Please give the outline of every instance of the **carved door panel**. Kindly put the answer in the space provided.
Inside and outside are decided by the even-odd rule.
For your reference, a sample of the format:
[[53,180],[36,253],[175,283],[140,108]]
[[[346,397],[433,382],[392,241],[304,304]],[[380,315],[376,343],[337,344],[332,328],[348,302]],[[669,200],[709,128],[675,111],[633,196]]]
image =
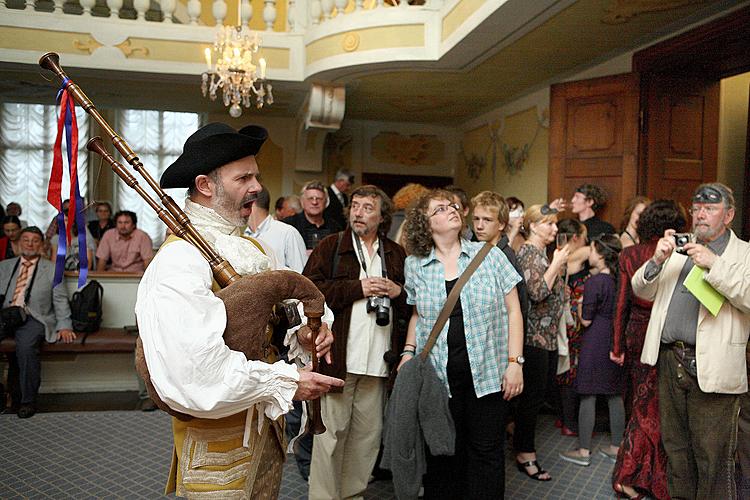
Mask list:
[[605,189],[609,199],[606,207],[596,214],[617,226],[628,200],[636,194],[637,188],[638,123],[639,109],[639,80],[636,74],[631,73],[554,85],[551,89],[550,124],[550,163],[548,185],[549,198],[563,197],[568,201],[577,186],[586,183],[596,184]]
[[719,81],[710,82],[682,76],[651,75],[644,81],[646,122],[642,134],[644,153],[642,162],[646,179],[646,194],[653,199],[668,198],[677,200],[687,208],[694,190],[700,183],[716,181],[718,146],[719,108]]

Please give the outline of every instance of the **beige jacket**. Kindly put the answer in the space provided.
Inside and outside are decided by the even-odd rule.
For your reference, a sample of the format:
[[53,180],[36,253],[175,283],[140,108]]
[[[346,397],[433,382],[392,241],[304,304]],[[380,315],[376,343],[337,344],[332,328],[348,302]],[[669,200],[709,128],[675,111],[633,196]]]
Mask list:
[[[703,278],[727,299],[715,317],[700,305],[696,338],[696,356],[699,387],[706,393],[740,394],[748,391],[745,352],[750,330],[750,244],[741,240],[732,232],[725,250]],[[687,257],[674,252],[665,263],[659,275],[648,283],[644,277],[647,262],[636,272],[631,281],[634,294],[640,298],[654,302],[642,352],[641,361],[646,364],[657,365],[661,336],[669,304],[680,273]]]

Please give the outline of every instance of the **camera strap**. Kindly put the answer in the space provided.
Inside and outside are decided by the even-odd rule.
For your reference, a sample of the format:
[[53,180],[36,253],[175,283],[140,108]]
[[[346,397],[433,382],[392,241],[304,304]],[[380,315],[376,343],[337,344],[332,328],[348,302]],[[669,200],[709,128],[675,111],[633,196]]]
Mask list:
[[[359,236],[352,232],[354,238],[357,246],[357,249],[361,265],[367,277],[369,276],[367,269],[365,257]],[[387,278],[386,266],[385,265],[384,248],[383,241],[378,237],[378,243],[379,245],[378,252],[380,256],[381,263],[382,277]]]

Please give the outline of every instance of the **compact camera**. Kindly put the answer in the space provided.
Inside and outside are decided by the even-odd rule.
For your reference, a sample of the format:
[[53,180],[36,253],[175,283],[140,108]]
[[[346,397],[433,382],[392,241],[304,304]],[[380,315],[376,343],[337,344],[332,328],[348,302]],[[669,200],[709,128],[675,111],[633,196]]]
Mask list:
[[386,296],[381,296],[379,297],[369,297],[366,304],[366,309],[367,313],[375,312],[376,320],[376,324],[379,326],[387,326],[390,321],[390,298]]
[[688,243],[692,242],[692,233],[676,233],[673,235],[676,247],[675,251],[681,254],[686,254],[686,252],[683,247]]

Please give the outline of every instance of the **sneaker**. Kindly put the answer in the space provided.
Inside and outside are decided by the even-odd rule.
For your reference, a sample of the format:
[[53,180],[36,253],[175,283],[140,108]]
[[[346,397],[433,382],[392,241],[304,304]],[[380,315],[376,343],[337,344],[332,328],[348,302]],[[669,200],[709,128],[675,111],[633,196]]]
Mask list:
[[603,448],[599,448],[598,453],[602,456],[612,461],[612,462],[616,462],[618,452],[616,451],[613,453],[608,449]]
[[579,450],[569,450],[571,451],[563,452],[559,453],[559,457],[563,460],[580,466],[590,466],[591,462],[591,457],[582,455]]

